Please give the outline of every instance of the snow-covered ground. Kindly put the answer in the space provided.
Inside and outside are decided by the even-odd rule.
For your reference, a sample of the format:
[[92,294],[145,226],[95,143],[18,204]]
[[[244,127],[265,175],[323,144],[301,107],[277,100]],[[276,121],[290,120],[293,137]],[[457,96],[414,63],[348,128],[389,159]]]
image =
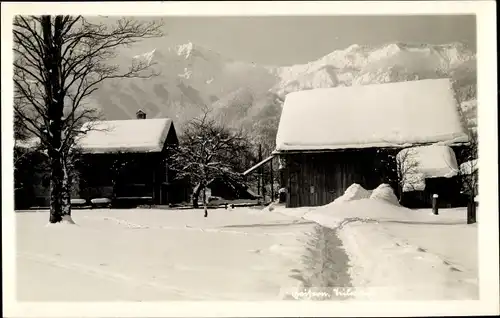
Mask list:
[[288,209],[275,207],[274,211],[316,222],[332,229],[336,229],[350,260],[349,271],[352,285],[357,289],[357,299],[410,300],[438,300],[479,299],[478,280],[478,263],[477,224],[466,225],[466,208],[450,209],[441,209],[438,215],[434,215],[431,210],[411,210],[380,200],[366,198],[337,204],[333,203],[317,208]]
[[278,214],[255,214],[251,208],[209,210],[209,218],[203,218],[203,210],[158,210],[150,209],[112,210],[73,210],[73,218],[77,225],[64,224],[48,225],[48,212],[16,213],[17,229],[17,272],[18,300],[23,301],[114,301],[227,300],[280,300],[280,287],[296,285],[298,279],[291,277],[294,269],[299,270],[306,238],[304,234],[313,230],[315,223]]
[[[219,209],[210,210],[209,218],[203,218],[200,210],[166,210],[144,209],[118,210],[75,210],[72,215],[77,225],[64,224],[47,226],[48,212],[16,213],[17,229],[17,272],[18,300],[23,301],[113,301],[228,300],[286,300],[297,288],[312,287],[337,299],[374,300],[473,300],[478,298],[477,225],[467,225],[465,209],[442,209],[437,217],[428,210],[409,210],[381,200],[367,198],[312,208],[287,209],[277,204],[262,210],[253,208]],[[343,292],[342,297],[335,297],[334,291]],[[344,287],[340,291],[333,288]]]

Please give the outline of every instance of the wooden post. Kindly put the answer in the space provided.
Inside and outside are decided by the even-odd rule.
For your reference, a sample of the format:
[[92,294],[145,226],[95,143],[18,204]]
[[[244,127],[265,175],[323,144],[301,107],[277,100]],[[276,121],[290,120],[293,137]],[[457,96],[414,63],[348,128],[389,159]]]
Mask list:
[[261,180],[260,169],[257,174],[257,180],[258,184],[257,185],[257,194],[260,195],[260,191],[261,189],[260,182]]
[[438,196],[439,198],[438,194],[433,194],[432,201],[432,207],[433,213],[434,215],[438,215],[439,214],[438,211]]
[[469,200],[467,207],[467,224],[472,224],[476,223],[476,205],[475,198],[471,196],[471,197]]
[[152,189],[152,202],[155,204],[159,205],[159,202],[155,201],[157,200],[156,191],[156,176],[157,168],[155,165],[154,168],[152,170],[152,181],[151,185]]
[[271,183],[271,202],[274,202],[275,198],[274,197],[274,184],[273,167],[273,159],[271,159],[270,162],[270,167]]
[[[259,175],[258,179],[259,181],[259,185],[258,183],[259,188],[262,187],[262,189],[259,189],[259,190],[258,194],[262,194],[262,200],[264,204],[265,202],[264,185],[263,174],[263,170],[262,165],[259,169]],[[260,163],[262,160],[262,145],[259,145],[258,162]]]

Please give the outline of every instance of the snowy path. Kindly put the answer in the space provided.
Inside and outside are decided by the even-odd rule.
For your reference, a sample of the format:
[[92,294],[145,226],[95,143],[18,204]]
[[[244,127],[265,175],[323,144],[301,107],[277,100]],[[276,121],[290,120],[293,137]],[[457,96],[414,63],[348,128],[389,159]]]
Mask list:
[[465,209],[443,209],[438,216],[432,214],[430,210],[409,210],[376,200],[364,199],[337,205],[333,204],[320,207],[286,209],[282,207],[276,207],[272,210],[278,213],[314,221],[325,226],[336,230],[349,256],[349,271],[352,286],[359,289],[356,299],[405,300],[443,300],[478,299],[478,290],[477,225],[466,225]]
[[274,214],[262,215],[253,214],[251,209],[211,210],[209,218],[203,218],[200,211],[140,210],[111,210],[75,211],[73,217],[77,225],[47,225],[48,213],[20,213],[16,214],[17,228],[18,296],[20,300],[39,301],[58,301],[62,300],[85,301],[108,301],[113,300],[136,301],[198,300],[280,300],[280,287],[297,285],[297,279],[290,277],[292,269],[299,269],[307,233],[312,231],[315,223]]

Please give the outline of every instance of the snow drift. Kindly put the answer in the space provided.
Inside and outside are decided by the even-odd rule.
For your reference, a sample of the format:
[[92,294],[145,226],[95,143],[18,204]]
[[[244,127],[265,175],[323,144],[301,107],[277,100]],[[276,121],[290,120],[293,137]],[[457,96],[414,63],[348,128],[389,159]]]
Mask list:
[[335,201],[332,202],[337,204],[361,199],[368,198],[370,197],[372,191],[367,190],[365,189],[360,185],[356,183],[353,183],[352,185],[347,188],[343,195],[334,200]]
[[384,200],[384,202],[396,205],[399,205],[399,202],[392,188],[389,184],[382,184],[373,190],[367,190],[357,183],[353,183],[352,185],[347,188],[343,195],[339,197],[327,206],[331,204],[340,204],[344,203],[363,199]]
[[387,202],[394,205],[399,205],[399,201],[396,196],[392,188],[389,184],[381,184],[375,189],[373,191],[370,196],[370,199],[380,200],[384,200],[384,202]]

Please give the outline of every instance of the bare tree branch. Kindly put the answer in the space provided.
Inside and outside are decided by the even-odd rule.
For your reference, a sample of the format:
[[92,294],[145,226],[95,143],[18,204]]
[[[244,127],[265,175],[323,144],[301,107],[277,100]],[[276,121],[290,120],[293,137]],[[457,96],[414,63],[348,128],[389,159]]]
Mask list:
[[202,107],[202,115],[190,121],[185,127],[183,136],[181,136],[181,144],[170,149],[171,155],[168,160],[169,166],[176,174],[176,178],[184,178],[188,177],[194,188],[193,199],[193,205],[197,206],[198,195],[215,179],[241,181],[241,176],[239,172],[243,170],[241,166],[242,160],[240,159],[248,153],[251,146],[247,139],[238,131],[231,130],[215,120],[211,117],[210,110],[206,107]]
[[[146,78],[157,75],[156,73],[144,74],[152,65],[149,61],[132,60],[128,71],[121,72],[118,66],[111,64],[111,59],[116,57],[116,49],[121,46],[127,46],[147,38],[162,36],[161,25],[158,21],[144,22],[122,17],[114,26],[103,23],[91,23],[81,16],[46,16],[16,16],[13,21],[14,55],[14,77],[15,97],[14,110],[25,130],[40,138],[49,155],[51,171],[51,221],[60,221],[61,211],[55,211],[61,208],[61,188],[69,185],[74,165],[66,160],[76,160],[75,140],[82,132],[81,127],[84,122],[99,119],[95,110],[85,108],[83,104],[87,97],[94,93],[105,80],[121,78]],[[63,200],[69,200],[66,192]]]

